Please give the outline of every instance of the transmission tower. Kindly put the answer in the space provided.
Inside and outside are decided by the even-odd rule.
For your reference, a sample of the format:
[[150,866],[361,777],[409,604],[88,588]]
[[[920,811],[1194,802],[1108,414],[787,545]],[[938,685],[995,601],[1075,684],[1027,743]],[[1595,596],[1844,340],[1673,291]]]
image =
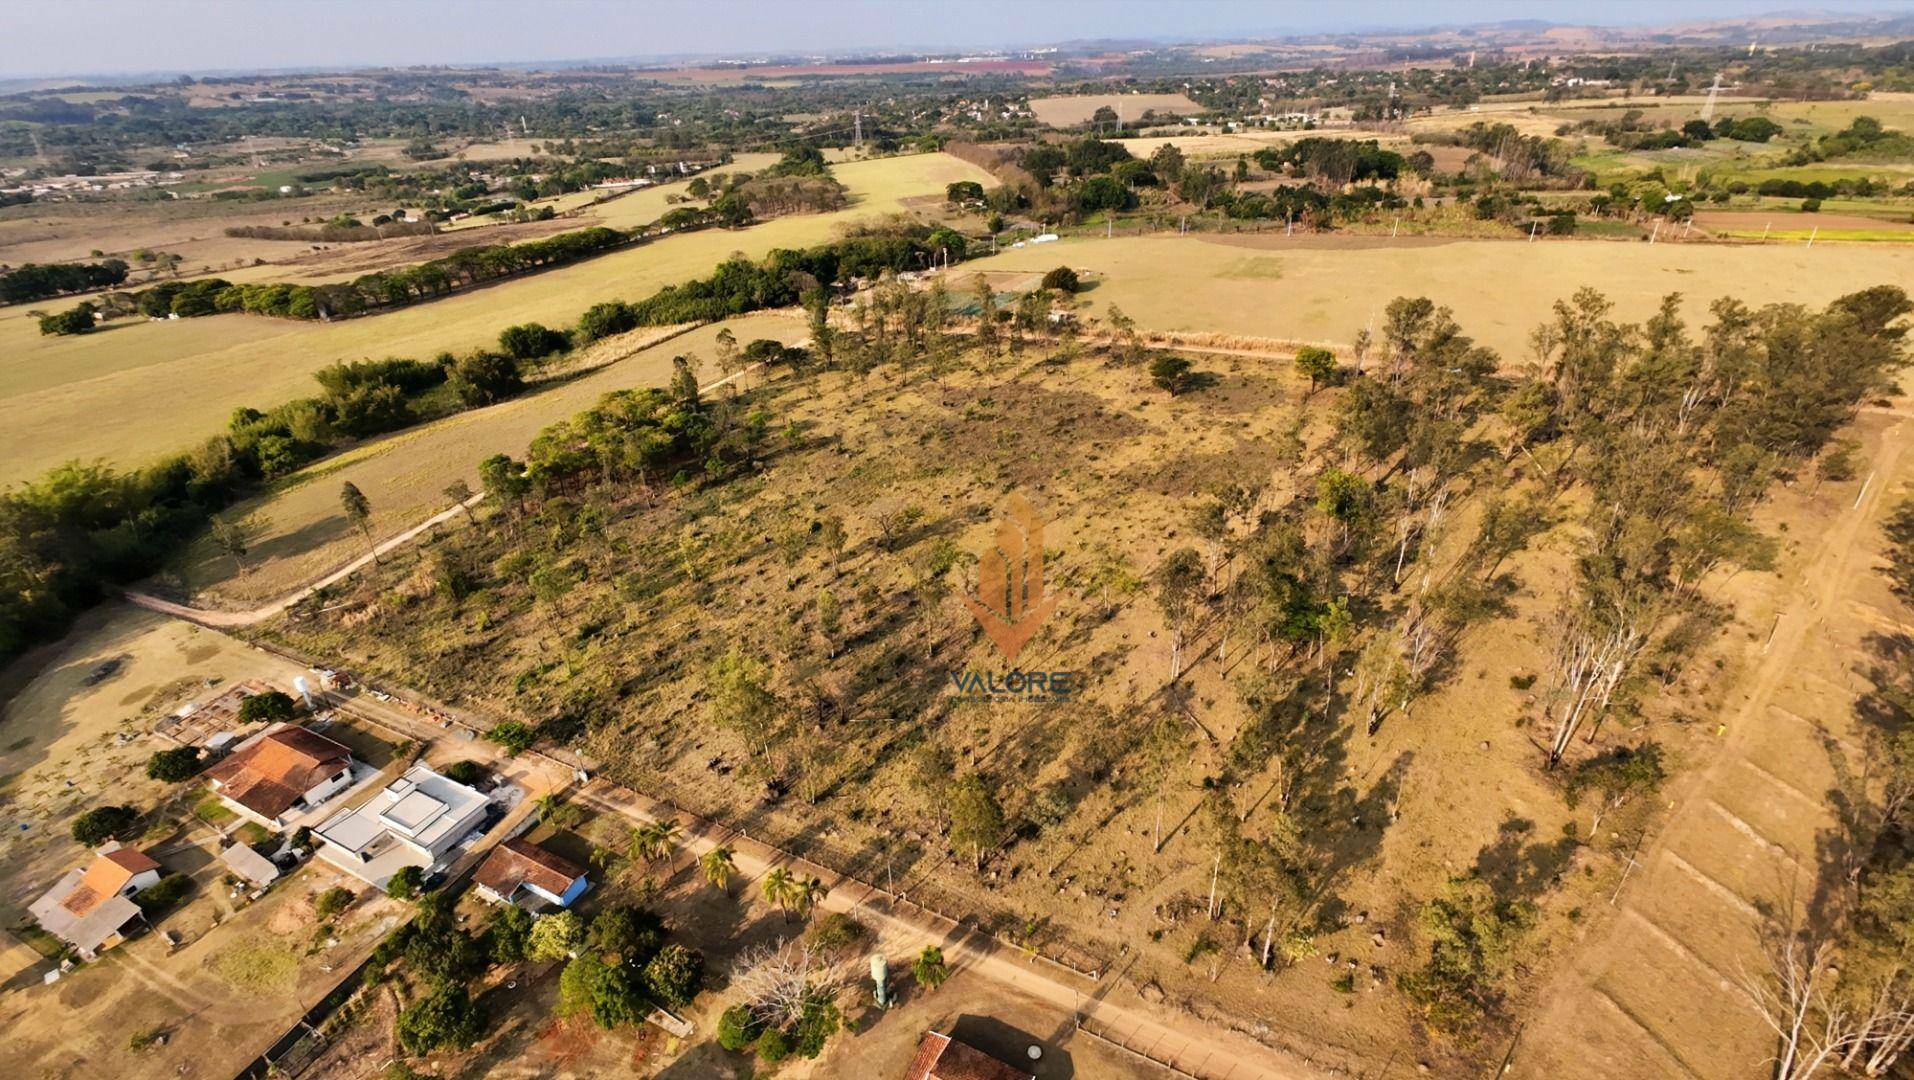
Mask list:
[[1720,74],[1718,71],[1709,89],[1707,98],[1699,118],[1705,122],[1711,119],[1717,96],[1722,88]]

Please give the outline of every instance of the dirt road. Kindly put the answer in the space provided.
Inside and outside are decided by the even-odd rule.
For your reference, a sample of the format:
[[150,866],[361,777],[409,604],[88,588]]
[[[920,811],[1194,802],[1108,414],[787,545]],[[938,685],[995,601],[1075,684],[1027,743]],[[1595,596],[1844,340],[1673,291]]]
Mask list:
[[1806,904],[1818,873],[1817,856],[1835,823],[1831,800],[1839,770],[1854,763],[1853,705],[1866,686],[1855,668],[1880,620],[1907,621],[1874,567],[1881,542],[1880,524],[1914,479],[1907,419],[1868,413],[1853,428],[1870,449],[1867,478],[1838,498],[1785,493],[1787,517],[1816,529],[1794,554],[1769,595],[1744,606],[1741,630],[1758,651],[1738,702],[1728,699],[1713,758],[1663,795],[1676,807],[1656,838],[1641,851],[1613,918],[1579,945],[1539,1000],[1509,1076],[1615,1078],[1666,1076],[1724,1080],[1762,1076],[1774,1041],[1744,986],[1765,970],[1759,935],[1774,913]]
[[1197,1020],[1145,1009],[1113,974],[1095,980],[1002,944],[987,935],[858,881],[657,801],[596,779],[571,793],[573,801],[641,823],[672,819],[681,826],[681,847],[694,859],[717,846],[729,846],[747,889],[776,866],[803,877],[818,877],[830,888],[820,908],[850,914],[884,936],[940,947],[954,970],[970,970],[1043,1001],[1074,1012],[1084,1025],[1183,1076],[1205,1080],[1293,1080],[1327,1075],[1234,1031],[1221,1030]]

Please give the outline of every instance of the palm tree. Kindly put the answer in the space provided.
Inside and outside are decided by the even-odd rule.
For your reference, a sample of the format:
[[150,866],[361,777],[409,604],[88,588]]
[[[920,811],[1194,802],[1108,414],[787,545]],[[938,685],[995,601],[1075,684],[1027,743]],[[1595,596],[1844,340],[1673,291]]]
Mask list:
[[761,886],[764,899],[775,904],[786,916],[788,922],[789,906],[796,897],[797,890],[801,888],[796,880],[783,867],[775,867],[765,875]]
[[801,916],[806,915],[828,895],[829,890],[820,879],[813,877],[796,883],[793,893],[796,908]]
[[700,868],[706,880],[722,892],[728,892],[728,882],[737,871],[733,852],[726,846],[717,846],[706,852],[699,860]]
[[653,862],[671,852],[675,846],[679,835],[679,827],[675,821],[660,820],[633,830],[631,836],[631,851],[633,858],[649,863]]

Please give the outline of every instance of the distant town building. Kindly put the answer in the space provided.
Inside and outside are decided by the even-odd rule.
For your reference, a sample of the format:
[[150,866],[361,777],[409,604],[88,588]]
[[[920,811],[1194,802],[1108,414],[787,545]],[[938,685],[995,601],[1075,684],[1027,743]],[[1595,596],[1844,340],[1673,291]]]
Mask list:
[[69,871],[56,886],[28,908],[43,929],[74,948],[82,957],[90,959],[122,942],[126,925],[143,918],[140,908],[129,898],[161,880],[161,865],[137,849],[111,844],[101,848],[91,865]]
[[478,894],[494,902],[515,904],[535,911],[548,905],[568,909],[591,885],[584,868],[545,848],[522,838],[513,838],[494,848],[474,874],[474,883]]

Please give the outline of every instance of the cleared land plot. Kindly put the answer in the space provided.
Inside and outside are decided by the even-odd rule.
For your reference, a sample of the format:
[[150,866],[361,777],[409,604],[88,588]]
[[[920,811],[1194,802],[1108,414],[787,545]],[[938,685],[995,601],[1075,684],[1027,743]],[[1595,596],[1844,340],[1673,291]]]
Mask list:
[[964,269],[1033,272],[1063,265],[1094,271],[1100,280],[1082,297],[1097,316],[1114,304],[1147,329],[1209,332],[1348,343],[1358,331],[1380,320],[1382,309],[1393,296],[1424,295],[1453,308],[1464,330],[1502,353],[1505,363],[1527,360],[1529,331],[1549,305],[1588,284],[1603,289],[1626,319],[1644,318],[1667,292],[1683,292],[1691,318],[1704,318],[1707,302],[1729,294],[1752,304],[1780,301],[1820,304],[1853,290],[1914,278],[1914,252],[1890,247],[1761,247],[1566,241],[1529,243],[1507,241],[1401,242],[1335,238],[1300,239],[1269,236],[1224,238],[1160,237],[1074,239],[1001,253]]
[[0,387],[0,484],[22,480],[62,461],[80,457],[133,466],[223,429],[232,410],[241,404],[267,407],[314,391],[311,373],[333,362],[392,356],[428,357],[442,350],[465,350],[491,343],[502,328],[531,320],[564,326],[591,304],[606,299],[641,299],[663,286],[703,275],[734,251],[758,257],[774,248],[804,246],[829,240],[845,222],[900,212],[907,198],[941,192],[951,180],[993,181],[984,171],[945,154],[862,161],[836,170],[852,194],[852,204],[839,212],[783,218],[741,231],[713,230],[688,234],[391,313],[328,324],[266,319],[237,314],[166,322],[137,322],[78,338],[43,338],[27,318],[0,319],[0,354],[11,359]]
[[[270,524],[241,564],[221,553],[206,539],[189,550],[175,573],[188,593],[212,592],[200,600],[242,605],[264,603],[363,553],[364,541],[343,519],[338,493],[343,482],[355,483],[373,505],[375,535],[396,533],[451,505],[443,489],[461,478],[478,491],[478,462],[496,452],[519,456],[541,428],[586,409],[604,394],[617,389],[665,384],[672,372],[671,357],[682,354],[701,356],[705,381],[717,378],[714,341],[720,329],[728,326],[741,344],[766,336],[792,343],[808,333],[801,318],[767,313],[706,327],[642,350],[573,381],[488,408],[470,411],[359,446],[296,473],[273,491],[233,509],[234,516],[256,515]],[[656,332],[636,331],[623,342],[606,341],[599,348],[630,348],[630,341]]]
[[1107,106],[1117,111],[1120,119],[1129,122],[1139,120],[1146,111],[1174,115],[1194,114],[1203,111],[1203,107],[1183,94],[1105,94],[1101,95],[1065,95],[1030,99],[1030,108],[1039,121],[1052,126],[1065,127],[1090,121],[1097,109]]
[[1914,242],[1914,221],[1902,220],[1898,221],[1856,214],[1703,211],[1695,215],[1696,224],[1718,235],[1740,238],[1767,238],[1771,240],[1805,240],[1812,236],[1821,241]]

